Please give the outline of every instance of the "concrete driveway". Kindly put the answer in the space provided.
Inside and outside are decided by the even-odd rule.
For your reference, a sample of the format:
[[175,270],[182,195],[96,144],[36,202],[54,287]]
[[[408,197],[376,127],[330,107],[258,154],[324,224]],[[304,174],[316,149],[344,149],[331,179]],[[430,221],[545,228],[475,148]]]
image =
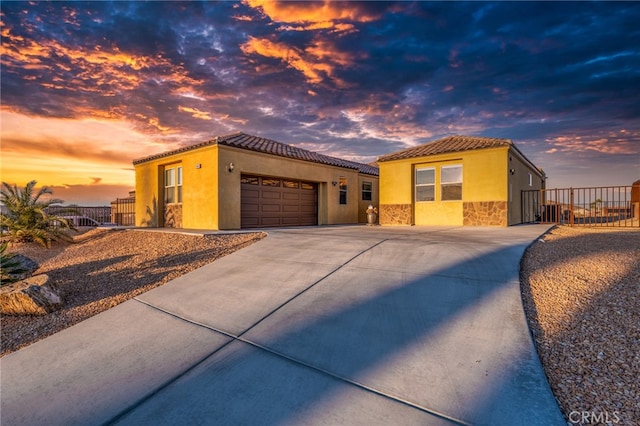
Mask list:
[[359,425],[565,425],[538,359],[526,322],[519,293],[519,261],[526,247],[549,228],[540,224],[505,228],[386,227],[347,226],[268,230],[268,238],[1,359],[1,420],[3,425],[167,424],[264,425],[288,424]]

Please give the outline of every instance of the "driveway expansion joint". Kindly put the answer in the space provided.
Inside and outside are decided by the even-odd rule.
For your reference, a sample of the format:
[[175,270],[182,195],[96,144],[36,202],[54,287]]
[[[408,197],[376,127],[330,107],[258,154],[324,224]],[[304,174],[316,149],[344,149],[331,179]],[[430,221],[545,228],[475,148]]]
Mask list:
[[231,339],[180,374],[171,379],[147,396],[134,404],[105,424],[112,424],[123,418],[137,407],[175,382],[224,348],[228,346],[233,342],[238,341],[292,363],[312,370],[323,375],[366,391],[409,407],[429,414],[457,425],[468,426],[472,424],[448,415],[437,410],[429,408],[359,382],[332,372],[331,371],[298,359],[276,350],[248,339],[241,337],[258,323],[267,317],[263,318],[251,327],[239,335],[234,334],[181,316],[139,299],[135,298],[135,300],[152,308],[186,322],[223,335]]

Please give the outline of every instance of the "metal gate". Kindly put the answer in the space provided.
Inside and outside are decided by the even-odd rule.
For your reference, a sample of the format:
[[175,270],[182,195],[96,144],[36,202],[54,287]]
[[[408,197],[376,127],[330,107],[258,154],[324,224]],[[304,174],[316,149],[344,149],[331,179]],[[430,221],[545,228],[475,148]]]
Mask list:
[[573,226],[640,227],[640,185],[632,186],[593,187],[577,188],[563,188],[522,191],[522,223],[528,223],[533,222],[563,224]]

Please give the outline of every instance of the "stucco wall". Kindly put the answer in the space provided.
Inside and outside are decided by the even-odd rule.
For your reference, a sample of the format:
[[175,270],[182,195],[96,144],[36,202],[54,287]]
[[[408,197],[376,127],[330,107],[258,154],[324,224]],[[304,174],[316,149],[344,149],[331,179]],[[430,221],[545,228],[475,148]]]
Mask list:
[[[349,224],[367,220],[360,212],[370,203],[378,206],[378,176],[360,175],[356,169],[347,169],[260,153],[222,145],[212,145],[145,162],[136,166],[136,226],[164,226],[164,196],[163,175],[165,167],[181,165],[183,169],[183,200],[181,208],[181,224],[182,228],[207,229],[240,229],[241,203],[241,193],[240,178],[242,174],[274,176],[318,183],[318,224]],[[331,183],[338,182],[341,176],[346,177],[348,182],[347,205],[339,205],[339,186]],[[373,183],[372,201],[362,202],[361,197],[361,181],[369,181]],[[230,163],[234,164],[233,171],[227,170]]]
[[[544,188],[545,183],[541,172],[534,167],[517,151],[510,148],[507,161],[508,167],[508,225],[522,223],[523,219],[522,208],[522,190],[538,190]],[[525,222],[533,221],[535,217],[529,217],[534,212],[525,212],[527,216],[524,219]],[[529,185],[529,174],[531,174],[531,185]]]
[[[412,205],[412,222],[416,225],[436,225],[459,226],[464,225],[464,203],[485,202],[499,203],[507,201],[507,158],[508,146],[497,148],[453,153],[424,157],[404,159],[380,163],[380,198],[381,224],[393,224],[397,222],[398,206]],[[441,200],[441,167],[461,164],[463,169],[462,190],[462,201]],[[435,171],[435,200],[415,202],[414,183],[415,168],[433,167]],[[500,219],[501,223],[507,224],[506,211],[504,211],[505,218]],[[402,217],[406,218],[405,208]]]
[[[372,181],[374,187],[373,196],[373,204],[378,205],[378,176],[360,175],[357,170],[337,167],[260,153],[221,145],[219,149],[220,215],[219,225],[221,229],[240,229],[240,178],[242,174],[249,174],[281,177],[318,183],[318,218],[319,224],[349,224],[358,223],[361,206],[361,184],[362,180]],[[332,182],[339,182],[341,176],[347,178],[347,204],[343,205],[339,204],[339,185]],[[233,172],[229,172],[227,166],[231,163],[235,164]]]
[[201,148],[197,150],[181,153],[136,165],[136,225],[152,227],[159,226],[165,226],[164,221],[165,214],[163,173],[166,167],[183,166],[183,199],[181,209],[181,227],[186,228],[211,229],[218,229],[218,172],[217,167],[218,147],[214,145]]

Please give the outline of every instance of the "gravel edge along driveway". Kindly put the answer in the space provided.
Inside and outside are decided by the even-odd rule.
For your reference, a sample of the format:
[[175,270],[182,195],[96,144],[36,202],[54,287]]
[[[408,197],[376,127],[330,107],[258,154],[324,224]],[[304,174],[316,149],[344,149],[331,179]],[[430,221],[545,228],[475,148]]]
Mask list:
[[525,311],[550,385],[569,424],[619,424],[630,425],[640,423],[640,305],[640,228],[582,228],[561,226],[554,228],[529,247],[521,261],[521,286]]

